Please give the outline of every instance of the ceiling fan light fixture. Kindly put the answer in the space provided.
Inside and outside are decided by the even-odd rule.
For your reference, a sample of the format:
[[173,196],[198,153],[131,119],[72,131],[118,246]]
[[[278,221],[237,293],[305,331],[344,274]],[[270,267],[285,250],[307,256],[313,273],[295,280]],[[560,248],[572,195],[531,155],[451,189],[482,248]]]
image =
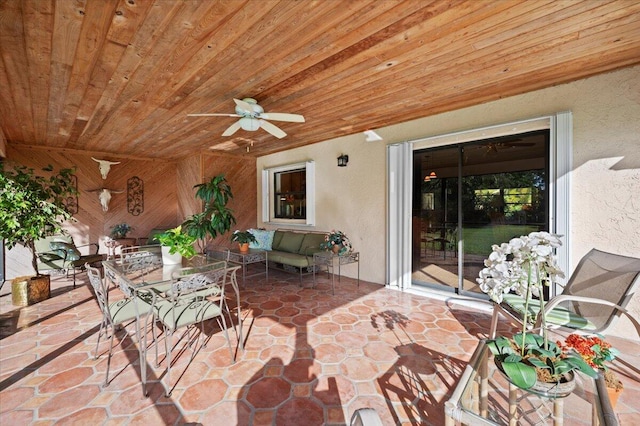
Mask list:
[[249,117],[243,117],[239,120],[241,128],[246,131],[255,131],[259,129],[260,127],[260,123],[257,119]]

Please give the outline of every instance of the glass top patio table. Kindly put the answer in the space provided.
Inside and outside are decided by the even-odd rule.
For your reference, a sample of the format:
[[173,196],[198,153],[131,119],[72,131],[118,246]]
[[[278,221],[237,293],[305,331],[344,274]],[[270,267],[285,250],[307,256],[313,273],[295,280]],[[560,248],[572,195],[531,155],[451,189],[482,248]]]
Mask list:
[[618,426],[617,418],[611,407],[602,376],[595,380],[581,373],[576,374],[576,389],[566,398],[547,398],[520,389],[509,383],[495,365],[492,354],[487,345],[485,340],[481,340],[478,345],[462,375],[451,397],[444,405],[446,426],[458,424],[489,425],[565,425],[595,425]]
[[[140,252],[139,255],[133,255],[127,259],[117,258],[102,262],[105,276],[117,285],[126,297],[133,298],[136,302],[135,307],[139,301],[139,297],[153,289],[157,291],[164,291],[168,289],[172,281],[171,274],[181,268],[203,266],[212,262],[220,262],[220,260],[203,256],[196,256],[190,260],[184,259],[182,264],[172,265],[163,265],[161,253],[157,252]],[[238,322],[237,329],[240,350],[243,350],[242,322],[239,287],[234,272],[230,280],[236,297]],[[140,344],[140,317],[138,314],[135,326],[140,354],[140,365],[146,365],[146,344]],[[143,387],[143,392],[146,396],[146,368],[141,368],[141,376]]]

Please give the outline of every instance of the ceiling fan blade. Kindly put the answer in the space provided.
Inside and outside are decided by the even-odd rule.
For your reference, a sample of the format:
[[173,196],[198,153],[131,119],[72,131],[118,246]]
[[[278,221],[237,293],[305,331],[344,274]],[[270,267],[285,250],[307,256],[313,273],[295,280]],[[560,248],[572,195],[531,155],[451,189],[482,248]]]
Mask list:
[[252,114],[255,112],[254,111],[251,105],[245,101],[234,98],[233,100],[239,108],[248,114]]
[[260,114],[260,118],[271,120],[279,121],[292,122],[304,123],[305,121],[303,116],[299,114],[279,113],[275,113],[264,113]]
[[266,131],[278,138],[282,138],[286,136],[287,134],[279,128],[271,123],[267,121],[260,119],[259,122],[260,122],[260,126]]
[[200,117],[217,116],[236,117],[242,117],[241,115],[235,114],[214,113],[213,113],[189,113],[191,114],[187,114],[187,116]]
[[238,120],[230,126],[223,132],[222,136],[230,136],[235,133],[235,132],[241,128],[241,124],[239,120]]

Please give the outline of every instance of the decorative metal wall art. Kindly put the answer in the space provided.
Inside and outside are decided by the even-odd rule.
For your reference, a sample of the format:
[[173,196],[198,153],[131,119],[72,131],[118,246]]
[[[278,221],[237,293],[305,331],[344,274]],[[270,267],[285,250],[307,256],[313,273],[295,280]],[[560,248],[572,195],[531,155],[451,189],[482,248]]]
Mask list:
[[127,204],[128,212],[133,215],[136,216],[140,215],[144,210],[144,187],[143,180],[136,176],[135,176],[127,180]]
[[67,197],[64,202],[67,211],[73,215],[77,214],[79,210],[78,201],[78,184],[76,175],[70,175],[70,177],[72,184],[76,191],[75,195]]

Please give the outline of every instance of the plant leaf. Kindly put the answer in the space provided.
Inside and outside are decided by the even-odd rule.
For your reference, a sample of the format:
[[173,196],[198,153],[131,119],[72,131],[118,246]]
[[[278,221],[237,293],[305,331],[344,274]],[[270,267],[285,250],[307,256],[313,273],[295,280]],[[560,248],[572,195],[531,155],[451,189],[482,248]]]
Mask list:
[[515,385],[523,389],[529,389],[534,385],[537,379],[535,368],[531,366],[518,362],[514,363],[504,362],[502,364],[505,373]]

